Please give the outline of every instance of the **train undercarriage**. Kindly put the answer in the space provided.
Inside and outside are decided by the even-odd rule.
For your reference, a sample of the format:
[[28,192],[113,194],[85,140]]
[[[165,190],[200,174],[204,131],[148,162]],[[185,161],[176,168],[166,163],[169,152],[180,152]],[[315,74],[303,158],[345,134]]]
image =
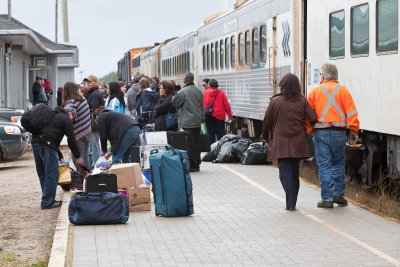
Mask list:
[[[400,137],[367,131],[362,131],[359,136],[362,146],[356,148],[352,147],[346,146],[345,158],[346,162],[346,178],[348,182],[361,184],[366,188],[372,188],[380,186],[384,183],[389,183],[394,184],[396,188],[400,187]],[[235,117],[234,120],[226,125],[226,132],[236,134],[242,137],[249,138],[257,141],[260,140],[262,132],[262,121],[239,117]]]

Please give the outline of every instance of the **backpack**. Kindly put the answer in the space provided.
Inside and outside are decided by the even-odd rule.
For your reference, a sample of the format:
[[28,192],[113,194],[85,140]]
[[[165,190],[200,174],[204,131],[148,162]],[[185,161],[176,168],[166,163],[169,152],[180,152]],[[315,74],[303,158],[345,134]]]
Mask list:
[[26,111],[22,114],[21,120],[21,124],[24,128],[27,131],[33,134],[41,134],[43,129],[53,118],[56,113],[56,111],[46,104],[41,103],[36,105],[31,109]]

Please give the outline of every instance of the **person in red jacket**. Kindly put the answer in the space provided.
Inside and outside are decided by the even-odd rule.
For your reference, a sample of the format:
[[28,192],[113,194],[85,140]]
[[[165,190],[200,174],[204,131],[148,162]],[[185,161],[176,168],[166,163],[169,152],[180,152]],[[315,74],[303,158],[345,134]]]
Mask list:
[[211,105],[213,105],[212,112],[210,115],[206,115],[205,120],[207,131],[207,133],[210,137],[211,144],[219,140],[223,137],[225,128],[225,120],[226,114],[232,120],[232,115],[231,108],[224,91],[218,89],[218,83],[215,79],[211,79],[208,84],[209,88],[204,91],[204,110]]

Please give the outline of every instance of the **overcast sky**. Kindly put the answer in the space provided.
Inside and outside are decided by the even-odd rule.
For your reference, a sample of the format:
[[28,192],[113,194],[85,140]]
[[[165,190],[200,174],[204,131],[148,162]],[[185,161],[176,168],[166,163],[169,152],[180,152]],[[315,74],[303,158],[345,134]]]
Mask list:
[[[70,43],[78,45],[80,56],[80,67],[76,69],[76,81],[80,79],[79,71],[83,71],[83,77],[94,74],[100,77],[117,69],[117,63],[129,49],[136,47],[149,46],[169,38],[182,36],[201,25],[206,16],[221,11],[223,6],[223,0],[106,0],[68,0],[69,20],[69,33]],[[55,0],[12,0],[12,16],[29,27],[39,32],[51,40],[55,40]],[[7,0],[0,0],[0,14],[7,14]],[[58,40],[63,42],[63,36],[60,11],[59,15]],[[232,10],[234,0],[227,0],[227,7]],[[59,11],[61,8],[61,0],[59,0]]]

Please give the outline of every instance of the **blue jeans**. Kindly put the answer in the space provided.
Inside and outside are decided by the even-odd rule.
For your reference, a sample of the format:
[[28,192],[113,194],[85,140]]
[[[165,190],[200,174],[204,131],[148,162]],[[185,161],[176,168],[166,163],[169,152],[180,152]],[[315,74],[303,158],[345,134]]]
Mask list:
[[132,147],[136,142],[141,132],[140,126],[134,125],[129,128],[120,141],[118,146],[112,156],[113,163],[131,163],[131,149]]
[[42,193],[41,208],[45,208],[50,207],[54,203],[55,199],[58,181],[59,173],[58,160],[58,156],[57,152],[53,149],[47,146],[42,145],[37,143],[32,143],[32,147],[36,166],[36,170],[39,177]]
[[99,132],[92,131],[90,138],[89,151],[89,157],[90,163],[87,167],[91,169],[93,169],[96,162],[100,156],[101,155],[100,142],[100,137]]
[[315,131],[314,136],[315,153],[318,167],[321,189],[321,198],[325,201],[332,201],[334,196],[343,196],[345,192],[345,148],[346,130],[335,130],[321,129]]

